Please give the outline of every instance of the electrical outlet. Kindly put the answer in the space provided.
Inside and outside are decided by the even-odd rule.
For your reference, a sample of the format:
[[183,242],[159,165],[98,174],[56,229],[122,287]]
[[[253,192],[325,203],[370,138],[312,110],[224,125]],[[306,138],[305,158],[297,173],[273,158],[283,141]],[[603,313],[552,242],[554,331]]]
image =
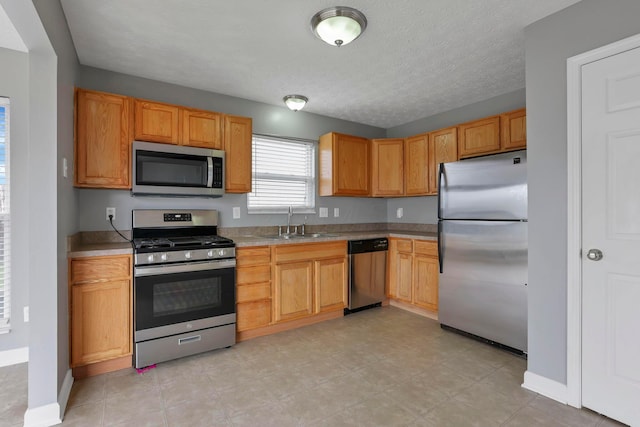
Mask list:
[[399,208],[397,208],[396,213],[396,217],[398,218],[402,218],[403,216],[403,208],[401,207]]
[[339,217],[339,208],[335,207],[337,208],[334,208],[334,217]]
[[108,221],[111,219],[108,217],[112,216],[112,219],[115,220],[116,218],[116,208],[114,207],[107,207],[106,210],[106,220]]
[[324,218],[328,217],[328,208],[324,207],[320,207],[319,210],[319,217]]
[[23,309],[23,318],[25,323],[28,323],[29,321],[29,306],[24,306]]
[[240,207],[233,207],[233,219],[238,219],[242,216],[241,215]]

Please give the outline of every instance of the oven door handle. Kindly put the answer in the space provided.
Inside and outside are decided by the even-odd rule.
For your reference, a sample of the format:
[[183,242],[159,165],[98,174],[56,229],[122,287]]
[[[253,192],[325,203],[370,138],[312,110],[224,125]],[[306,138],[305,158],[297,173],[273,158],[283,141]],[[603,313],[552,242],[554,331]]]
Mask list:
[[165,274],[194,272],[198,271],[215,270],[226,268],[234,268],[236,265],[236,259],[227,259],[221,260],[185,263],[168,265],[147,266],[134,267],[134,277],[151,276]]

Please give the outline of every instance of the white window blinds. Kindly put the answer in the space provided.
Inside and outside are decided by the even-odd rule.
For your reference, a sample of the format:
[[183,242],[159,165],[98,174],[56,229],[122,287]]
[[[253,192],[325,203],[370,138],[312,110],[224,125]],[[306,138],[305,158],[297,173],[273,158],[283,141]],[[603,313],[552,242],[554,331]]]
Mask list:
[[252,171],[252,191],[247,198],[248,213],[286,213],[289,206],[293,207],[296,213],[314,213],[315,205],[315,162],[316,142],[308,141],[254,135],[252,143],[253,166]]
[[10,242],[9,191],[9,99],[0,97],[0,333],[4,333],[10,330],[10,258],[9,243]]

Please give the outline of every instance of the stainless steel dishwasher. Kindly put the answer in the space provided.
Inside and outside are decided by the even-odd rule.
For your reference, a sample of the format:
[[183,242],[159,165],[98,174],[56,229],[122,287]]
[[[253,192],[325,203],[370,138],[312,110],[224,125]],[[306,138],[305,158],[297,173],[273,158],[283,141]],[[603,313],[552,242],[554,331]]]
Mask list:
[[378,306],[385,299],[386,279],[386,261],[388,246],[388,238],[375,238],[377,239],[354,240],[348,242],[349,274],[349,300],[348,309],[345,309],[345,313],[356,311],[374,306]]

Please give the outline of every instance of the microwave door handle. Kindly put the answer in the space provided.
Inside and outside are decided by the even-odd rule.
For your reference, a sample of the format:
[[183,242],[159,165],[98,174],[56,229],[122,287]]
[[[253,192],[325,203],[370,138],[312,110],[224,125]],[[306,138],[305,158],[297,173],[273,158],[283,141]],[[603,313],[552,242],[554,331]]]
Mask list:
[[212,188],[213,184],[213,160],[211,156],[207,157],[207,177],[208,175],[207,182],[207,188]]

